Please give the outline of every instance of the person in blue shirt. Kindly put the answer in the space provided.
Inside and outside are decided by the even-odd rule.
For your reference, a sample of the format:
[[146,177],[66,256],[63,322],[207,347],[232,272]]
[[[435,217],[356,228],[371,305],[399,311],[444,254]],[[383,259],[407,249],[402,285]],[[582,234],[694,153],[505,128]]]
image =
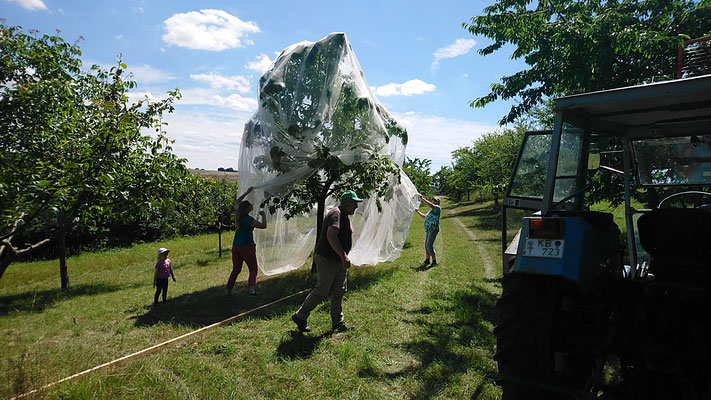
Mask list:
[[420,199],[431,208],[427,214],[423,214],[418,208],[414,209],[416,213],[425,218],[424,227],[426,234],[425,244],[426,258],[422,265],[423,267],[430,265],[430,257],[432,260],[431,268],[437,264],[435,251],[433,246],[437,235],[439,232],[439,221],[441,212],[440,201],[439,197],[434,197],[432,202],[429,201],[420,193]]
[[253,210],[253,206],[248,200],[242,200],[254,189],[251,187],[236,200],[237,206],[236,230],[231,251],[232,251],[232,263],[233,267],[227,283],[226,293],[230,296],[237,277],[241,271],[243,262],[245,262],[249,270],[248,285],[250,295],[256,295],[256,281],[258,270],[258,264],[256,256],[256,245],[253,238],[253,229],[265,229],[267,226],[265,213],[262,209],[259,213],[262,221],[258,221],[248,214]]

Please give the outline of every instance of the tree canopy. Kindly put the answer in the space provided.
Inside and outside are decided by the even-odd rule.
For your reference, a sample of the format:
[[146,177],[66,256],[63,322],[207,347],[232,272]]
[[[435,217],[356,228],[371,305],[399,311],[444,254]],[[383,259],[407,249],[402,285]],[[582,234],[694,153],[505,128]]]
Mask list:
[[416,158],[406,158],[403,169],[417,189],[419,193],[428,196],[432,194],[432,188],[431,186],[433,182],[430,172],[431,160],[425,159]]
[[271,214],[283,212],[285,217],[300,216],[312,210],[315,204],[317,209],[317,232],[320,232],[326,203],[329,198],[337,198],[345,189],[353,190],[363,197],[375,198],[378,208],[382,207],[382,200],[391,188],[389,181],[398,181],[400,176],[397,166],[403,163],[407,134],[377,99],[368,85],[350,44],[344,33],[333,33],[316,42],[300,42],[286,48],[260,80],[259,108],[245,127],[240,156],[240,183],[248,186],[255,185],[263,189]]
[[523,116],[546,98],[625,86],[673,78],[676,72],[676,50],[684,40],[708,35],[711,31],[711,0],[616,0],[612,1],[594,0],[498,0],[462,26],[473,34],[485,36],[494,42],[479,50],[481,55],[488,55],[509,45],[514,47],[511,58],[524,60],[529,67],[512,75],[502,77],[500,82],[492,84],[490,93],[476,99],[470,104],[474,107],[481,107],[500,99],[517,101],[499,123],[511,123]]
[[[200,179],[189,174],[183,160],[172,154],[171,141],[165,134],[162,115],[173,111],[173,102],[180,97],[177,89],[168,93],[164,100],[153,101],[148,98],[135,102],[129,100],[128,93],[136,84],[125,76],[125,66],[119,58],[115,66],[106,71],[97,65],[83,67],[77,42],[70,44],[59,36],[39,35],[35,32],[25,33],[21,28],[2,25],[0,31],[0,187],[0,278],[11,262],[24,254],[34,252],[53,240],[57,240],[63,289],[69,286],[65,263],[66,237],[77,224],[84,230],[98,230],[116,224],[126,227],[142,218],[150,219],[144,226],[159,225],[150,217],[167,213],[170,208],[182,209],[180,214],[189,219],[188,195],[178,199],[173,195],[188,187],[194,195]],[[218,213],[208,207],[197,207],[213,214]],[[215,222],[216,214],[209,218]]]
[[[448,185],[452,195],[456,198],[461,197],[464,193],[473,190],[484,196],[491,196],[496,206],[500,197],[504,194],[522,138],[527,126],[519,124],[512,128],[488,132],[473,142],[472,146],[459,148],[453,151],[453,168],[448,174]],[[439,173],[444,174],[449,171],[444,170]]]

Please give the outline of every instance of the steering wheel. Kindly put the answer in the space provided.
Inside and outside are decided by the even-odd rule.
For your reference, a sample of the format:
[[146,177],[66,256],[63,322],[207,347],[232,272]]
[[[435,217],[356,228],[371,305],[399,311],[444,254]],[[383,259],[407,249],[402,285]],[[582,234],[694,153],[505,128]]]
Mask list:
[[[699,191],[685,191],[670,195],[661,200],[658,205],[657,208],[661,209],[664,203],[671,199],[677,199],[681,204],[683,208],[692,208],[688,206],[693,204],[687,205],[683,198],[691,195],[696,196],[700,196],[707,197],[711,198],[711,193],[707,192]],[[695,208],[699,208],[706,209],[711,208],[711,204],[703,204]]]

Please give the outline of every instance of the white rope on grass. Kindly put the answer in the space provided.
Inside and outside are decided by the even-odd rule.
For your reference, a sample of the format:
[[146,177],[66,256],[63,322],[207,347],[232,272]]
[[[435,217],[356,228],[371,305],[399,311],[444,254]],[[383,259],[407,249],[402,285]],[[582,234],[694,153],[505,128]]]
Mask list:
[[293,294],[236,315],[169,340],[103,364],[94,367],[45,385],[31,391],[12,397],[11,400],[20,399],[44,391],[53,386],[79,377],[104,368],[149,354],[167,346],[208,330],[221,326],[226,325],[240,318],[275,304],[290,299],[312,289],[305,289]]

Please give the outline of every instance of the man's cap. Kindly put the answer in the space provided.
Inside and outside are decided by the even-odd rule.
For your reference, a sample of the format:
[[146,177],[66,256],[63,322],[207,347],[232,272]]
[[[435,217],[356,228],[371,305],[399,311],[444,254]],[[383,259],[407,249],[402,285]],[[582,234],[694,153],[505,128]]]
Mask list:
[[439,197],[434,197],[433,200],[437,201],[439,203],[441,202]]
[[362,202],[363,200],[359,198],[355,192],[351,190],[347,190],[349,191],[345,191],[341,196],[341,200],[344,200],[349,199],[358,202]]
[[169,252],[170,250],[166,248],[159,248],[158,251],[158,255],[162,255],[161,254]]

